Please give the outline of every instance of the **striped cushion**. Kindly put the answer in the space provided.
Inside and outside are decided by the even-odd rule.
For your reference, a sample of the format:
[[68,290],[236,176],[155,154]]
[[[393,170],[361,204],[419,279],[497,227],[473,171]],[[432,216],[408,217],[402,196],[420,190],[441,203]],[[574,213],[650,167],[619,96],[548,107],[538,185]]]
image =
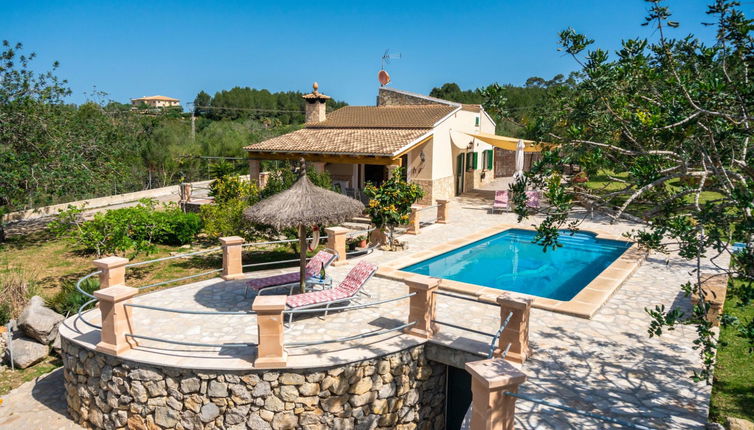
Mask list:
[[376,265],[369,263],[365,261],[361,261],[348,273],[346,277],[337,287],[332,289],[312,292],[290,296],[288,297],[286,302],[289,307],[292,308],[316,304],[325,304],[332,301],[346,299],[354,296],[369,278],[377,269]]
[[[300,281],[299,272],[295,272],[261,278],[250,279],[247,282],[248,287],[256,291],[270,287],[296,283]],[[327,268],[336,256],[326,251],[319,251],[315,256],[311,258],[306,267],[306,277],[312,277],[318,275],[323,263]]]

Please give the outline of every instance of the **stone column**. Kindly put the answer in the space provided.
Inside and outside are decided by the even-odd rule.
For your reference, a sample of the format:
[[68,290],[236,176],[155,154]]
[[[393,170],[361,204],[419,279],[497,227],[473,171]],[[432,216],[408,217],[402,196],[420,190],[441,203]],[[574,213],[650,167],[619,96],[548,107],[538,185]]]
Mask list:
[[125,285],[125,273],[126,265],[129,261],[128,259],[120,257],[111,256],[99,259],[93,261],[93,263],[101,273],[99,275],[100,285],[100,289],[105,289],[114,286],[121,285]]
[[189,202],[191,201],[192,189],[192,184],[190,183],[181,183],[180,186],[180,202],[182,203]]
[[501,318],[501,324],[511,312],[512,316],[507,326],[500,335],[498,350],[495,351],[495,356],[499,357],[509,343],[511,344],[505,359],[523,364],[530,354],[528,342],[529,338],[528,333],[530,309],[531,309],[532,299],[516,297],[507,293],[503,293],[497,297],[497,302],[500,306]]
[[268,183],[270,174],[270,172],[260,172],[259,176],[258,185],[259,189],[261,189],[265,188]]
[[437,324],[431,321],[435,320],[436,301],[434,293],[439,286],[440,279],[419,275],[415,275],[404,281],[409,288],[409,293],[417,293],[410,297],[410,305],[408,322],[415,322],[415,324],[404,329],[404,332],[425,339],[430,339],[433,335],[439,331]]
[[223,268],[221,277],[225,280],[230,280],[243,278],[242,259],[242,246],[244,242],[244,238],[237,236],[231,236],[229,237],[224,237],[219,239],[222,245],[223,251]]
[[444,224],[448,223],[448,206],[449,200],[445,200],[437,199],[436,202],[438,206],[437,211],[437,220],[436,222],[440,224]]
[[472,380],[471,430],[514,430],[515,398],[504,393],[506,392],[517,393],[519,385],[526,381],[526,375],[504,360],[498,359],[490,359],[466,363],[465,368],[471,374]]
[[249,180],[254,184],[259,185],[260,181],[260,160],[254,159],[249,159]]
[[283,313],[286,306],[286,300],[287,296],[281,295],[258,295],[252,304],[252,309],[257,315],[258,337],[258,351],[257,358],[254,363],[255,368],[266,368],[285,367],[287,362],[287,353],[284,348]]
[[346,264],[346,234],[349,230],[342,227],[331,227],[324,229],[327,236],[327,247],[337,252],[337,258],[331,265],[336,266]]
[[117,285],[98,290],[94,292],[94,296],[98,298],[102,321],[101,340],[96,346],[96,350],[108,354],[116,356],[123,354],[127,350],[131,349],[132,345],[126,337],[126,333],[132,333],[133,329],[131,311],[130,307],[125,306],[139,291],[135,288],[127,287],[123,285]]
[[420,223],[419,210],[423,206],[416,205],[412,205],[408,223],[408,228],[406,232],[407,234],[418,235],[420,232]]

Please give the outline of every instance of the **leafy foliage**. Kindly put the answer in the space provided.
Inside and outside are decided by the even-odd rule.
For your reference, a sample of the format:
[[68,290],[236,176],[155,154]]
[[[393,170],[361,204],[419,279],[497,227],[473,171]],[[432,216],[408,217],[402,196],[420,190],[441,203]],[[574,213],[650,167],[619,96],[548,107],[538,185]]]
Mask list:
[[[569,216],[571,207],[577,203],[602,211],[615,219],[628,218],[645,226],[629,235],[647,249],[675,253],[696,263],[697,281],[682,290],[701,294],[701,261],[708,255],[732,254],[733,242],[753,243],[754,236],[754,181],[751,113],[754,108],[754,90],[749,75],[754,59],[753,25],[734,1],[714,0],[707,10],[717,29],[717,42],[709,47],[692,36],[673,39],[668,34],[679,26],[661,0],[648,0],[649,10],[645,24],[656,28],[655,40],[629,39],[613,55],[601,49],[590,49],[593,41],[570,28],[560,33],[560,50],[573,57],[582,69],[575,83],[558,86],[548,93],[546,106],[524,122],[528,138],[560,144],[548,152],[524,179],[528,186],[545,190],[550,206],[542,211],[545,217],[538,227],[538,242],[548,246],[558,245],[558,228],[576,229],[580,221]],[[679,323],[695,325],[698,337],[695,343],[705,368],[693,377],[710,382],[717,340],[705,315],[709,305],[702,299],[689,316],[661,307],[646,310],[653,319],[650,334],[657,335]],[[732,292],[743,297],[754,297],[754,248],[750,245],[738,253],[727,272],[742,283]],[[604,176],[608,185],[598,188],[581,186],[562,176],[564,164],[579,164],[589,177]],[[522,206],[516,210],[522,219],[531,215]],[[499,104],[501,96],[492,94]],[[753,335],[744,329],[743,336]]]
[[405,224],[408,220],[412,205],[425,196],[422,188],[417,184],[404,181],[402,174],[402,167],[394,170],[390,177],[380,185],[367,184],[364,191],[369,199],[369,203],[366,209],[373,223],[380,229],[387,227],[389,231],[389,237],[391,250],[394,246],[394,230],[398,225]]
[[[47,300],[47,304],[50,308],[63,315],[71,315],[82,310],[86,310],[94,307],[94,302],[87,307],[81,308],[91,299],[76,289],[74,282],[67,281],[62,284],[61,288],[54,296]],[[81,289],[90,294],[99,288],[99,281],[94,278],[89,278],[81,283]]]
[[151,200],[142,200],[137,206],[111,210],[95,214],[93,220],[85,221],[81,218],[82,209],[70,206],[67,210],[61,211],[48,227],[53,234],[66,237],[74,244],[98,256],[132,251],[136,254],[143,252],[150,253],[154,251],[156,244],[178,245],[191,242],[199,232],[202,226],[200,217],[192,213],[184,213],[174,204],[166,204],[160,210],[156,210],[156,203]]

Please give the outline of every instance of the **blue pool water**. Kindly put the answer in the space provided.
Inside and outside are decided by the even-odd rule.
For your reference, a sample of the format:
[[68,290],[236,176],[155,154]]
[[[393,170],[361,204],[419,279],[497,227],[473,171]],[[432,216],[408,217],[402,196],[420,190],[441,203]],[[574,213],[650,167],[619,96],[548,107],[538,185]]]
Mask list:
[[560,240],[564,247],[543,252],[543,247],[532,242],[536,232],[527,230],[511,229],[401,269],[410,272],[467,283],[565,301],[570,300],[614,261],[630,246],[629,242],[599,239],[592,233],[578,232],[573,235],[563,230]]

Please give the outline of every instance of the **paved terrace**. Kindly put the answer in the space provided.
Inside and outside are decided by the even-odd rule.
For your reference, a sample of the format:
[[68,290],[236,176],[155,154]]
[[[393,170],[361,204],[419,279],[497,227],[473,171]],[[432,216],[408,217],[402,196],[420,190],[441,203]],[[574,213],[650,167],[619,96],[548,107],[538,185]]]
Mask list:
[[[521,369],[530,376],[520,392],[574,407],[662,428],[702,428],[706,421],[710,387],[694,383],[689,376],[692,369],[698,367],[699,359],[692,347],[695,331],[684,326],[661,338],[647,338],[649,319],[642,309],[659,304],[688,308],[688,301],[679,292],[679,285],[687,280],[691,266],[675,257],[651,256],[591,320],[532,308],[530,324],[531,357]],[[179,341],[207,343],[256,342],[256,323],[254,315],[184,315],[134,308],[136,333]],[[285,333],[286,342],[326,340],[381,330],[405,324],[408,313],[408,299],[363,309],[331,314],[324,319],[317,316],[298,316]],[[457,199],[451,205],[450,224],[428,226],[417,236],[403,236],[410,248],[399,253],[375,252],[363,258],[381,264],[501,223],[516,224],[515,214],[489,214],[489,201],[470,196]],[[135,303],[179,309],[237,311],[250,309],[252,298],[244,298],[243,282],[211,279],[137,297]],[[141,340],[139,347],[126,353],[125,358],[151,363],[195,368],[248,369],[253,367],[254,347],[232,348],[189,347]],[[289,366],[311,368],[349,362],[402,349],[420,342],[416,338],[395,332],[379,336],[345,342],[306,347],[289,347]],[[499,309],[493,306],[440,296],[437,311],[437,319],[493,334],[500,325]],[[594,420],[517,401],[517,425],[522,428],[610,428]],[[491,338],[441,325],[441,332],[433,341],[481,355],[486,354]],[[404,283],[373,277],[367,288],[370,298],[363,297],[360,302],[370,302],[405,295],[408,291]],[[91,345],[99,340],[98,334],[81,322],[69,319],[64,330],[73,331],[78,342]],[[619,234],[632,228],[629,224],[613,225],[596,218],[585,222],[583,227]],[[330,270],[338,281],[353,263]],[[90,312],[86,318],[98,324],[98,312]],[[423,216],[433,217],[427,210]]]

